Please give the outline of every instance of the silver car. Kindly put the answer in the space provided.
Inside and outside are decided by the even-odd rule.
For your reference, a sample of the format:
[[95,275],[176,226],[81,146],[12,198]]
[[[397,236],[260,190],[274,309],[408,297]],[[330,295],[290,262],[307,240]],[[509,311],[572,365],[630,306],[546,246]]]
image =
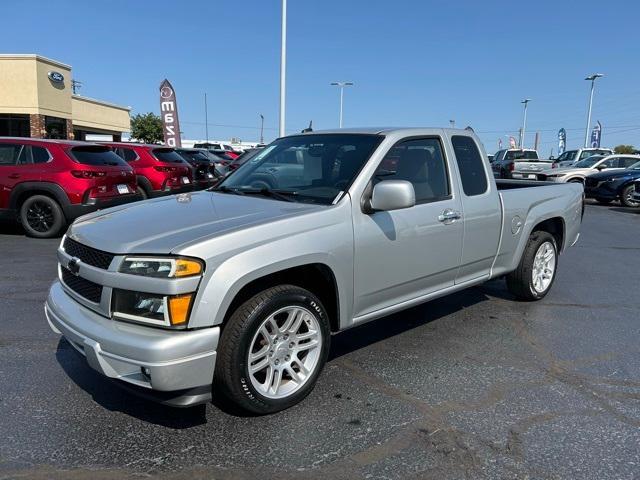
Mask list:
[[589,157],[574,164],[573,167],[552,169],[547,170],[538,174],[538,179],[550,181],[569,183],[584,183],[585,178],[589,175],[595,173],[605,170],[625,169],[638,162],[638,156],[619,154],[605,156],[599,155],[594,155]]

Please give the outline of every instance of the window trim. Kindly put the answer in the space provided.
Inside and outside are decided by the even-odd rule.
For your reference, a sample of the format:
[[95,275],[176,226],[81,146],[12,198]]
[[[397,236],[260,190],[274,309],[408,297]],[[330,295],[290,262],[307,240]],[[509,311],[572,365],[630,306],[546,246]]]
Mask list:
[[[482,151],[475,137],[471,135],[466,135],[457,133],[450,136],[449,138],[453,152],[453,154],[456,158],[456,164],[461,190],[461,194],[468,198],[479,197],[487,194],[492,191],[491,184],[489,177],[490,170],[493,176],[491,165],[489,165],[489,170],[487,170],[487,166],[483,158]],[[460,168],[453,143],[453,137],[465,137],[470,139],[476,147],[481,163],[482,163],[485,175],[486,187],[484,192],[473,195],[468,195],[465,191]]]
[[449,194],[447,195],[419,201],[416,200],[414,207],[420,205],[440,202],[453,199],[453,184],[452,186],[449,164],[449,159],[444,145],[443,136],[435,134],[433,135],[418,135],[405,137],[397,141],[388,148],[376,166],[373,173],[369,179],[366,187],[363,193],[363,200],[369,200],[371,197],[374,185],[373,180],[378,169],[390,151],[397,146],[408,141],[436,139],[440,143],[441,151],[443,158],[448,187]]

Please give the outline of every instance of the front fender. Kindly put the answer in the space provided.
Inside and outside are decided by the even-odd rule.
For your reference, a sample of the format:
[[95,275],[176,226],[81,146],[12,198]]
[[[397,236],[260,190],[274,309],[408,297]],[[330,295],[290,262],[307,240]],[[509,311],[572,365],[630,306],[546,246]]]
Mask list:
[[[218,325],[222,323],[233,300],[243,287],[260,278],[287,269],[315,263],[326,265],[333,273],[336,283],[341,324],[351,319],[353,303],[353,230],[347,205],[332,214],[334,219],[318,219],[317,227],[302,230],[268,240],[255,242],[249,247],[237,249],[234,253],[219,260],[214,258],[207,262],[207,272],[195,299],[189,327],[196,328]],[[260,238],[260,233],[253,232],[256,238]],[[245,235],[253,235],[248,230]]]

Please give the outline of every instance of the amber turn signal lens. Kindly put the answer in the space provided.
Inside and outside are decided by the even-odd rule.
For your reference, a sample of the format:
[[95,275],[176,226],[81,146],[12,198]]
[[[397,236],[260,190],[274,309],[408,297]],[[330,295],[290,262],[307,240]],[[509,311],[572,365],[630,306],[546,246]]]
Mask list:
[[202,263],[196,260],[186,259],[181,258],[176,260],[175,277],[184,277],[188,276],[197,275],[202,272]]
[[168,297],[170,322],[172,326],[185,324],[187,322],[189,313],[190,306],[193,294],[188,294],[182,295]]

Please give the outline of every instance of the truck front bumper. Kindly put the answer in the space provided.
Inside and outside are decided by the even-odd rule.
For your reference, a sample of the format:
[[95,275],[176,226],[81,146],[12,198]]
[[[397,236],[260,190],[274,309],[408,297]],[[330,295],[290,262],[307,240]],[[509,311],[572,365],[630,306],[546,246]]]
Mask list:
[[88,364],[94,369],[105,376],[125,382],[145,396],[173,406],[191,406],[210,400],[217,346],[221,329],[214,327],[193,330],[167,330],[122,322],[103,317],[78,303],[65,293],[59,281],[55,281],[51,288],[45,306],[45,313],[50,326],[54,332],[62,334],[76,350],[86,357]]

